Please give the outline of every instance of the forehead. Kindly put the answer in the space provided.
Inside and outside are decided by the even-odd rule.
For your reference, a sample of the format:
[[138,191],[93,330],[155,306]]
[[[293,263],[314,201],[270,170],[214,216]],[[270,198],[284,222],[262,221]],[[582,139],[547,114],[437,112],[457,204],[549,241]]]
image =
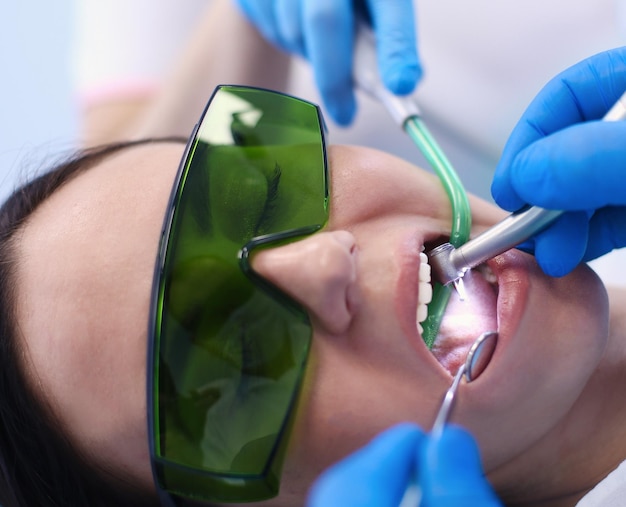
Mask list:
[[17,319],[27,362],[27,369],[41,388],[45,397],[57,407],[68,425],[91,439],[98,439],[99,422],[85,420],[85,414],[91,412],[100,416],[108,410],[119,412],[125,404],[131,406],[144,396],[145,344],[153,268],[164,213],[178,165],[184,148],[182,144],[159,143],[126,149],[110,157],[66,183],[39,207],[25,225],[18,240],[16,273]]
[[34,213],[25,225],[19,243],[18,272],[20,303],[28,307],[45,290],[54,287],[60,291],[60,295],[76,291],[89,291],[101,285],[102,268],[111,270],[120,269],[120,275],[129,275],[129,268],[154,263],[155,248],[169,193],[183,148],[174,144],[159,144],[131,148],[109,157],[99,164],[75,177],[50,196]]

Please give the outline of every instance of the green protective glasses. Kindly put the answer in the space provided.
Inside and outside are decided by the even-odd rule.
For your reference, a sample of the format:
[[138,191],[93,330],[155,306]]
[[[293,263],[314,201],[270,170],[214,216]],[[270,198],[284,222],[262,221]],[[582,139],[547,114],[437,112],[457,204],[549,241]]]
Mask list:
[[282,244],[317,232],[328,220],[329,186],[323,123],[319,107],[309,102],[267,90],[236,86],[220,86],[215,90],[187,146],[168,207],[154,279],[148,359],[148,420],[153,473],[161,495],[171,504],[172,495],[210,502],[248,502],[271,498],[278,493],[281,468],[313,334],[307,313],[301,306],[253,271],[249,261],[253,250]]

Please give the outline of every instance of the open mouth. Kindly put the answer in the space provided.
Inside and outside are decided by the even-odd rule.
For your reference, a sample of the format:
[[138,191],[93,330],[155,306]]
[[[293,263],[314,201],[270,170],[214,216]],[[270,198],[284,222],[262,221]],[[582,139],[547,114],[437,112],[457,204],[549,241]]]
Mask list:
[[[431,351],[437,360],[451,375],[455,375],[460,365],[464,362],[470,347],[481,334],[487,331],[498,330],[497,311],[498,285],[497,278],[487,263],[464,274],[463,282],[467,293],[465,298],[461,299],[457,291],[453,289],[436,338]],[[432,283],[427,256],[423,253],[420,257],[420,279],[418,293],[417,320],[418,332],[423,333],[421,324],[427,317],[427,306],[432,296]]]

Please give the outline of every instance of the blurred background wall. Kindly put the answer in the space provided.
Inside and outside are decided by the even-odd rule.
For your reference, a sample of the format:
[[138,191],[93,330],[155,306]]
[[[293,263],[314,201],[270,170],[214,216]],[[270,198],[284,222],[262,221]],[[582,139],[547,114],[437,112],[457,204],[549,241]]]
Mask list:
[[4,198],[16,184],[38,169],[46,160],[72,148],[76,125],[75,109],[71,95],[69,60],[69,48],[71,41],[71,0],[25,0],[3,2],[0,24],[0,198]]

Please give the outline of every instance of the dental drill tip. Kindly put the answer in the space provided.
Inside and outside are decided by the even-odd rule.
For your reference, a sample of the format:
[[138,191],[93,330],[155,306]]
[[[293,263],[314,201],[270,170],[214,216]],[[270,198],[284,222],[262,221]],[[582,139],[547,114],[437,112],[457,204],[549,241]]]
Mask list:
[[467,293],[464,282],[462,277],[460,277],[453,281],[453,284],[458,294],[460,301],[467,301],[468,299]]

